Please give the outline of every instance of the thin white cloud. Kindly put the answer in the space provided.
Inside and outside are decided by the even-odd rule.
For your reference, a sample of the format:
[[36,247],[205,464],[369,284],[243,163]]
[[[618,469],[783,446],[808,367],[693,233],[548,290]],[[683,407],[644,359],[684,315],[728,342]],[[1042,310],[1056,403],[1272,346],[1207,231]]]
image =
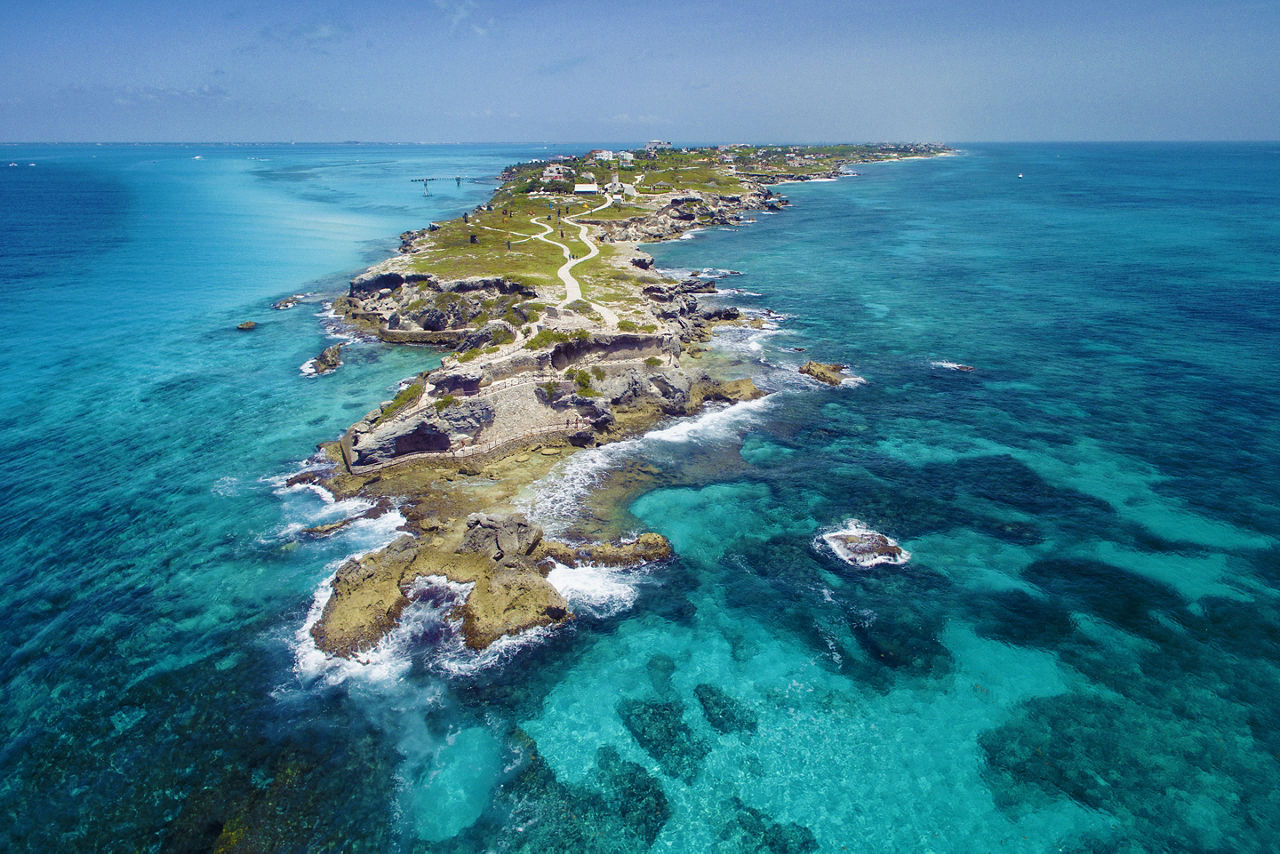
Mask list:
[[433,0],[435,6],[447,14],[451,30],[457,28],[466,21],[476,7],[474,0]]

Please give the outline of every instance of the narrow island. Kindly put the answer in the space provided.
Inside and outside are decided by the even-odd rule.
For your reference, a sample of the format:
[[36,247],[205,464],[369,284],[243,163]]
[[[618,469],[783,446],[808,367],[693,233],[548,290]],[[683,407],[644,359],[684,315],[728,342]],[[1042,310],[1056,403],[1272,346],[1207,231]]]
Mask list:
[[[728,146],[686,149],[655,141],[641,150],[558,157],[509,166],[493,199],[460,217],[403,234],[399,254],[359,275],[332,308],[351,325],[386,342],[449,349],[439,367],[405,381],[402,390],[319,450],[325,463],[291,479],[321,485],[339,498],[361,496],[373,501],[372,515],[399,508],[407,532],[384,549],[344,563],[333,576],[311,636],[326,654],[351,658],[372,649],[397,623],[420,579],[442,578],[468,589],[458,609],[466,645],[480,650],[503,636],[572,619],[572,610],[545,575],[556,564],[630,565],[665,559],[672,552],[665,538],[650,532],[628,541],[575,536],[572,541],[550,540],[513,505],[518,493],[571,452],[645,432],[662,419],[693,414],[709,401],[737,402],[763,396],[750,377],[711,376],[698,359],[717,324],[752,322],[731,307],[701,308],[695,295],[716,290],[707,279],[676,280],[660,275],[641,245],[678,237],[692,230],[748,222],[753,212],[781,210],[788,202],[769,188],[774,184],[848,175],[853,164],[945,153],[941,145]],[[316,363],[319,374],[339,366],[338,348],[329,348]],[[837,383],[839,366],[816,363],[810,373]],[[327,536],[340,525],[311,532]]]

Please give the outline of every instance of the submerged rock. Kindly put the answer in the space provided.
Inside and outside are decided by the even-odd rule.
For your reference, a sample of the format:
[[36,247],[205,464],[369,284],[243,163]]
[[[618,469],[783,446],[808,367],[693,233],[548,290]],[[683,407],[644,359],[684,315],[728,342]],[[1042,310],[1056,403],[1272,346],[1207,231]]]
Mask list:
[[819,846],[815,836],[810,829],[799,824],[775,822],[771,817],[762,811],[748,806],[736,796],[730,803],[735,809],[735,818],[724,825],[719,835],[720,839],[730,844],[734,850],[765,852],[772,854],[807,854],[818,850]]
[[870,661],[883,667],[920,677],[941,677],[950,672],[954,664],[952,654],[937,640],[934,627],[909,618],[901,621],[870,618],[859,615],[848,620],[850,631],[858,645]]
[[709,745],[697,736],[683,720],[684,705],[678,701],[647,701],[628,699],[617,703],[617,711],[624,725],[643,749],[658,762],[664,773],[691,785],[710,750]]
[[716,731],[726,734],[733,732],[755,732],[757,728],[757,718],[745,704],[733,698],[714,685],[704,683],[696,686],[694,692],[701,705],[708,722]]
[[244,321],[237,325],[237,329],[241,331],[250,331],[256,328],[257,323],[253,321]]
[[[594,765],[581,785],[568,783],[558,778],[527,734],[517,730],[515,747],[524,758],[517,772],[492,791],[493,807],[485,811],[476,823],[448,842],[447,850],[459,852],[506,850],[530,852],[579,852],[589,854],[650,850],[672,813],[661,782],[640,764],[624,759],[615,747],[607,745],[597,748]],[[520,824],[518,836],[512,840],[509,816],[529,815],[534,819]]]

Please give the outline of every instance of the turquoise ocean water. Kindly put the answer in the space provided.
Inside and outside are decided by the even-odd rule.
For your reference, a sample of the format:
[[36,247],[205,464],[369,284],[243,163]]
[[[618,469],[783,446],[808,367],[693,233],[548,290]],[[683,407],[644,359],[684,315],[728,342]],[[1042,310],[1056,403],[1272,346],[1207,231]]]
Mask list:
[[[359,341],[335,375],[309,379],[299,368],[341,333],[323,307],[353,273],[393,252],[397,234],[487,200],[502,165],[548,153],[540,146],[7,146],[0,148],[0,269],[9,305],[0,348],[0,581],[1,842],[6,849],[288,850],[911,851],[1270,851],[1280,847],[1280,336],[1280,145],[970,145],[953,157],[866,166],[856,178],[781,187],[795,204],[786,212],[653,248],[660,267],[733,269],[721,298],[765,319],[766,329],[726,329],[706,360],[777,393],[568,459],[524,501],[549,530],[567,527],[596,487],[631,481],[625,506],[604,509],[618,528],[664,532],[678,556],[662,566],[554,574],[580,616],[572,627],[503,643],[480,657],[463,651],[446,621],[453,590],[424,586],[406,622],[366,664],[328,663],[299,638],[337,561],[392,538],[396,515],[358,524],[327,542],[299,542],[298,529],[360,510],[284,484],[313,451],[439,356]],[[853,518],[896,539],[913,554],[907,565],[852,569],[820,540]],[[806,358],[843,362],[866,383],[823,387],[794,372]],[[409,177],[472,177],[434,182],[427,198]],[[270,305],[293,292],[310,295],[288,312]]]

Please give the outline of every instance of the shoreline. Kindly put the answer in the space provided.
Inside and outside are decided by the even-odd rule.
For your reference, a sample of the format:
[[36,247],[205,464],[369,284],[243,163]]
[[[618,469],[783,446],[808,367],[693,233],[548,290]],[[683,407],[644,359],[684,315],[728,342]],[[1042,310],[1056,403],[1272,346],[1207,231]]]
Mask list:
[[[567,622],[575,615],[547,575],[582,565],[633,566],[667,560],[672,549],[663,537],[649,532],[630,542],[590,539],[601,532],[571,532],[568,541],[549,540],[514,504],[517,494],[577,450],[642,435],[662,421],[697,414],[708,401],[739,402],[764,397],[749,376],[714,376],[697,362],[717,325],[764,326],[732,306],[700,307],[696,294],[716,293],[715,278],[670,279],[655,271],[643,244],[684,238],[696,230],[754,222],[756,212],[778,212],[790,204],[768,185],[838,178],[847,164],[920,156],[921,147],[826,147],[752,150],[754,172],[738,173],[726,148],[654,153],[630,175],[615,171],[602,204],[596,187],[586,204],[572,194],[544,195],[541,187],[565,190],[565,175],[593,178],[608,166],[592,155],[510,166],[491,201],[453,220],[401,235],[401,252],[353,279],[347,295],[334,300],[333,311],[357,330],[391,343],[453,347],[438,368],[413,377],[398,395],[366,414],[337,441],[320,446],[328,471],[308,470],[289,480],[323,487],[337,498],[358,497],[400,510],[402,535],[383,549],[348,560],[324,584],[330,592],[309,632],[318,652],[355,661],[376,648],[400,622],[421,577],[437,577],[469,588],[453,611],[467,646],[480,651],[502,638]],[[855,152],[866,159],[852,161],[837,155]]]

